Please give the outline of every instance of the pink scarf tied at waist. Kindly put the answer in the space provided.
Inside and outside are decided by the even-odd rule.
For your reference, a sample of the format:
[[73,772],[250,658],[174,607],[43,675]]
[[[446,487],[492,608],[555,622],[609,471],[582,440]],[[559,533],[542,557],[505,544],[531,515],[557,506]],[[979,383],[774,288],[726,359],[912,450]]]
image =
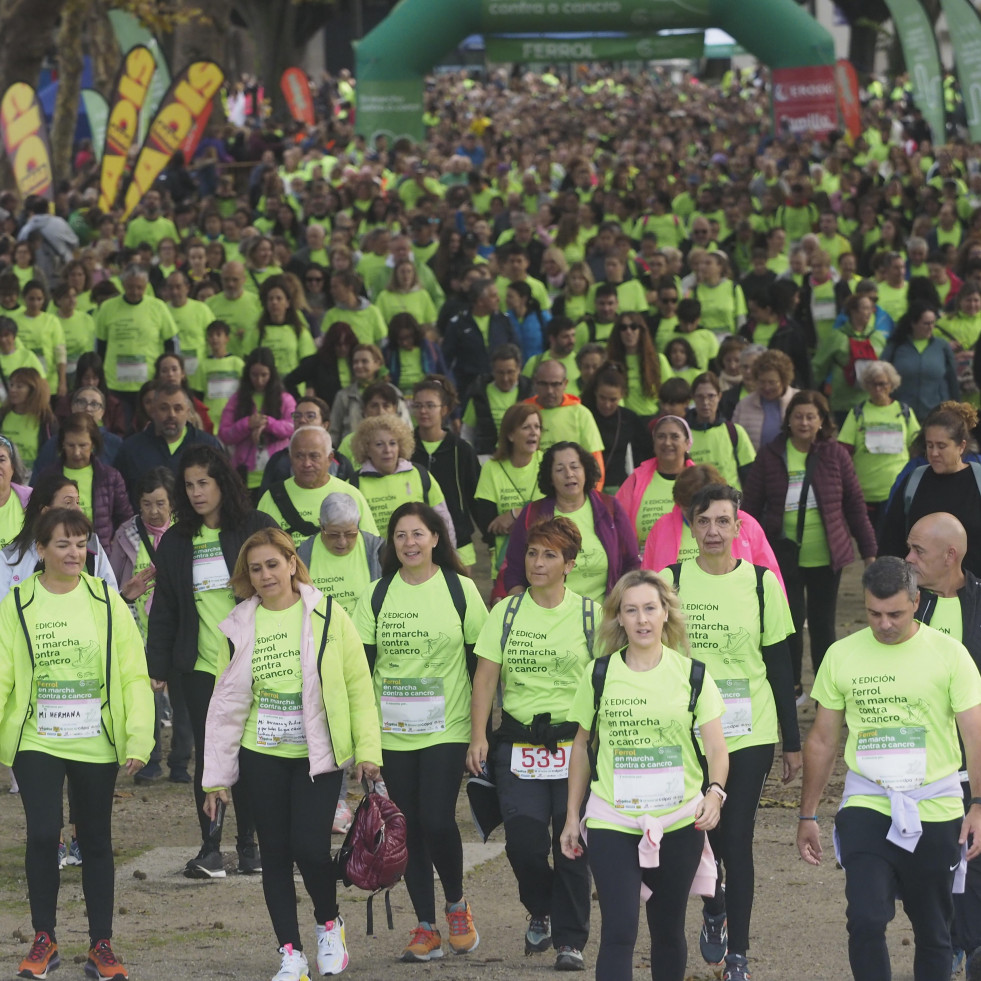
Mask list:
[[[703,795],[698,793],[676,810],[658,817],[648,814],[633,816],[619,811],[595,793],[591,793],[587,802],[584,817],[580,824],[580,831],[583,841],[587,841],[587,820],[593,819],[628,829],[641,830],[638,845],[639,864],[642,869],[659,867],[660,842],[667,830],[680,821],[694,816]],[[714,896],[716,890],[717,870],[715,858],[706,834],[703,849],[689,894],[706,897]],[[652,895],[650,888],[642,881],[640,893],[641,900],[646,903]]]

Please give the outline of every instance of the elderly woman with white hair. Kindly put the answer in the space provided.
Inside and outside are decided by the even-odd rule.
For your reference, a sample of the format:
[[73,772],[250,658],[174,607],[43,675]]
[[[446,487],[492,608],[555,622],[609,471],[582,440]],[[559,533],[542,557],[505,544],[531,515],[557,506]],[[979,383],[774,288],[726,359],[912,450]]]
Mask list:
[[909,461],[911,446],[921,427],[910,406],[892,397],[892,393],[901,385],[901,376],[890,362],[878,360],[868,363],[860,383],[869,397],[849,411],[841,427],[838,440],[852,454],[854,467],[873,527],[877,529],[877,521],[889,497],[892,486]]
[[361,528],[362,511],[356,498],[348,493],[340,492],[328,495],[322,502],[319,516],[320,532],[302,541],[297,553],[307,567],[315,586],[325,594],[331,594],[345,611],[352,615],[359,599],[371,582],[381,577],[381,555],[384,539]]

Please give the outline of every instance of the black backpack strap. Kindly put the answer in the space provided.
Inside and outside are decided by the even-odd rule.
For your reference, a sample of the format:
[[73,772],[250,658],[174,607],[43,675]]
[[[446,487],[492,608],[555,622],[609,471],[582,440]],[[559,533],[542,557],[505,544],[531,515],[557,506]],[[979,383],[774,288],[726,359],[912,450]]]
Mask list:
[[319,532],[319,525],[306,520],[301,516],[286,489],[285,482],[278,482],[270,487],[269,492],[283,519],[288,525],[287,531],[291,534],[298,533],[308,537]]
[[693,716],[692,725],[694,728],[694,715],[703,685],[706,669],[705,663],[692,657],[690,671],[690,685],[691,689],[688,710]]
[[24,615],[24,607],[21,602],[21,586],[19,585],[14,587],[13,591],[15,600],[15,605],[18,616],[24,635],[28,653],[31,662],[32,671],[35,664],[35,659],[31,637]]
[[673,584],[676,591],[677,591],[680,585],[681,565],[680,563],[676,563],[666,567],[671,570],[673,578]]
[[383,577],[377,582],[372,593],[371,603],[372,611],[375,627],[375,644],[377,647],[377,630],[378,620],[385,598],[393,580],[395,573]]
[[593,783],[598,779],[596,767],[597,758],[594,743],[597,737],[598,717],[611,655],[607,655],[593,661],[591,679],[593,690],[594,715],[591,723],[587,745],[587,752],[590,768],[590,778]]
[[467,642],[465,634],[467,606],[460,576],[453,570],[448,568],[443,570],[446,583],[460,622],[468,675],[472,684],[477,669],[477,660],[474,650],[474,645]]
[[151,563],[155,563],[156,551],[148,534],[144,523],[140,514],[136,514],[134,523],[142,543],[148,554]]
[[428,469],[416,463],[411,463],[419,475],[422,487],[423,503],[429,506],[429,495],[432,484],[432,479]]
[[503,656],[506,646],[517,612],[525,593],[523,592],[516,595],[510,596],[507,601],[502,628],[501,643],[501,650]]
[[758,602],[760,630],[761,648],[764,631],[764,610],[765,606],[764,597],[764,575],[767,570],[766,566],[758,565],[754,565],[756,577],[756,590]]
[[740,465],[738,449],[738,433],[735,424],[727,418],[724,422],[728,432],[736,465],[738,472]]
[[111,694],[112,649],[113,629],[112,612],[111,610],[108,584],[102,579],[103,598],[106,605],[107,617],[107,634],[105,660],[106,705],[109,706]]
[[593,651],[595,631],[595,603],[591,598],[582,596],[582,621],[583,633],[586,640],[587,649],[591,658],[593,655]]
[[324,623],[322,635],[317,658],[317,668],[318,674],[322,676],[321,666],[328,638],[328,633],[331,620],[333,599],[331,594],[326,594],[326,609],[323,615]]

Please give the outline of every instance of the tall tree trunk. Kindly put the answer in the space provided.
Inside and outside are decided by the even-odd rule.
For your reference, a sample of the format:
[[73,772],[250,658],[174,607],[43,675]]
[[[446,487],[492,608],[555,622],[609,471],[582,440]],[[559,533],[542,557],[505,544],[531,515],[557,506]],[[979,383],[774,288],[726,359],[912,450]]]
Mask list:
[[878,33],[878,27],[869,21],[851,25],[851,34],[849,44],[849,59],[854,66],[862,81],[867,80],[869,75],[874,71]]
[[82,31],[86,16],[86,0],[68,0],[63,9],[57,40],[59,71],[59,81],[50,133],[53,172],[56,180],[70,178],[72,171],[72,152],[77,121],[83,63]]
[[108,18],[105,4],[97,0],[89,4],[86,33],[89,40],[89,51],[92,62],[93,80],[93,87],[108,100],[112,95],[112,85],[122,58],[121,52],[110,22]]

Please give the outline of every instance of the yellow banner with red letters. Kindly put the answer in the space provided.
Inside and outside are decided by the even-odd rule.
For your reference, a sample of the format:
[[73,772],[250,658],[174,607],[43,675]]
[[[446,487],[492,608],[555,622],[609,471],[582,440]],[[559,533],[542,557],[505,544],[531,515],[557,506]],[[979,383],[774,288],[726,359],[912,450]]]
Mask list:
[[51,200],[53,196],[53,181],[48,134],[43,112],[35,91],[29,84],[17,82],[9,86],[0,102],[0,127],[4,148],[13,170],[18,190],[24,198],[35,195]]
[[115,204],[129,151],[138,134],[139,124],[139,114],[144,105],[156,66],[154,55],[145,45],[137,45],[128,52],[120,67],[113,88],[113,100],[107,124],[100,174],[100,192],[98,206],[102,212],[108,213]]
[[191,64],[175,78],[163,99],[149,129],[133,170],[132,180],[126,192],[122,219],[126,220],[174,155],[180,149],[196,120],[206,109],[224,81],[224,72],[215,62],[199,61]]

